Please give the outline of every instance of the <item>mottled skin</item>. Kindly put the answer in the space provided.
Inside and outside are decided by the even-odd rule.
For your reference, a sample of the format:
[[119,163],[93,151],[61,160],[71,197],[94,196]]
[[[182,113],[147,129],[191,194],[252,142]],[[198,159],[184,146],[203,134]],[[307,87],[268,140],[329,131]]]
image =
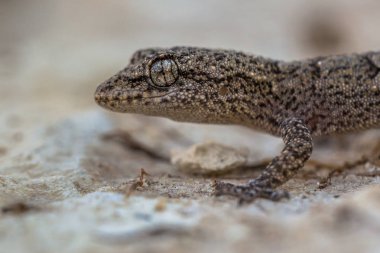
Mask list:
[[98,104],[113,111],[166,117],[178,121],[226,124],[239,124],[283,138],[285,146],[280,155],[274,158],[259,177],[242,186],[238,186],[221,182],[216,182],[216,193],[237,196],[241,202],[247,202],[259,197],[275,200],[288,196],[287,192],[274,189],[288,180],[299,170],[310,157],[312,150],[312,136],[320,136],[380,127],[380,52],[314,58],[309,60],[288,62],[279,61],[235,51],[185,47],[176,47],[168,49],[154,48],[137,51],[133,56],[129,65],[97,88],[95,98]]

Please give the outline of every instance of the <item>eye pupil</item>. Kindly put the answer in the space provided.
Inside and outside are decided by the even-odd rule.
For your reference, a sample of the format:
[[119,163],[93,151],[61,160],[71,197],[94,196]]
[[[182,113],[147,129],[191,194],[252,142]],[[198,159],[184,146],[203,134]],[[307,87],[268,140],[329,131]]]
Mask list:
[[178,67],[174,60],[170,59],[160,59],[152,63],[150,70],[150,77],[153,83],[158,86],[161,87],[167,87],[173,84],[174,84],[178,77]]

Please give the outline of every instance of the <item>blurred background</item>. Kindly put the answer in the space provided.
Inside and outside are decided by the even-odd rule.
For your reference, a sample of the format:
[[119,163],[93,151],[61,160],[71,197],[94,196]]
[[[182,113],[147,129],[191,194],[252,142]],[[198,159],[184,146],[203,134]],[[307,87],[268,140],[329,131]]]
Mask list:
[[[0,0],[0,207],[0,252],[68,252],[119,252],[122,248],[134,252],[208,252],[212,249],[224,252],[306,252],[379,252],[378,232],[380,228],[379,207],[380,188],[356,193],[362,187],[379,183],[379,177],[351,176],[334,178],[334,185],[320,191],[317,185],[320,175],[310,168],[287,186],[294,198],[286,202],[277,204],[261,200],[244,208],[238,209],[234,198],[215,198],[212,194],[212,178],[191,176],[178,172],[169,160],[171,149],[180,147],[185,149],[206,139],[212,139],[232,146],[250,148],[249,159],[255,160],[273,157],[281,148],[281,140],[257,134],[247,129],[181,124],[154,118],[137,117],[107,112],[95,104],[93,97],[96,86],[127,65],[133,52],[145,47],[169,47],[183,45],[216,48],[233,49],[282,60],[296,60],[323,55],[380,50],[380,1],[376,0],[236,0],[232,1],[224,0],[139,0],[133,1],[105,0]],[[368,149],[368,140],[379,140],[378,135],[372,135],[362,142],[341,142],[335,150],[321,149],[323,160],[341,163],[361,155],[363,150]],[[101,136],[120,128],[131,138],[127,146],[106,142]],[[126,198],[129,187],[134,186],[140,168],[145,168],[152,176],[137,194]],[[257,173],[247,172],[231,177],[238,183],[243,183]],[[363,173],[376,168],[371,164],[361,165]],[[339,202],[339,198],[347,193],[355,193],[354,197]],[[339,152],[352,145],[356,145],[349,154]],[[322,172],[326,175],[330,172],[325,168]]]

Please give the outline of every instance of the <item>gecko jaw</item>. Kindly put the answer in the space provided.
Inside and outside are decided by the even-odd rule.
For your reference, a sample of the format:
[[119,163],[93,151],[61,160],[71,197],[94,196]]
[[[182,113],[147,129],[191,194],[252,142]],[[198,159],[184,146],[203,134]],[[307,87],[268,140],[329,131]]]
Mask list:
[[108,91],[103,91],[101,86],[95,93],[95,101],[102,107],[116,112],[137,113],[144,113],[149,114],[150,110],[156,114],[157,109],[160,108],[166,107],[170,105],[169,101],[172,96],[177,90],[173,90],[165,92],[153,90],[154,91],[145,91],[134,89],[125,90],[121,89],[116,89],[112,92]]

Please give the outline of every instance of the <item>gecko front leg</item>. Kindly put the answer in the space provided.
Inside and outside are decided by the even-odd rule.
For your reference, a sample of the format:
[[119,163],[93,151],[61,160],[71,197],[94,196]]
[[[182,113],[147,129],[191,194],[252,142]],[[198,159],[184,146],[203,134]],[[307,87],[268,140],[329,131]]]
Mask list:
[[303,167],[304,163],[308,160],[312,152],[312,143],[311,132],[301,119],[294,118],[290,118],[283,121],[280,127],[280,132],[284,142],[285,146],[280,155],[274,158],[258,178],[250,181],[246,185],[240,186],[228,183],[218,182],[215,185],[216,195],[230,195],[238,197],[240,204],[252,201],[257,198],[264,198],[276,201],[289,196],[289,195],[286,191],[276,190],[275,189],[293,177],[298,170]]

